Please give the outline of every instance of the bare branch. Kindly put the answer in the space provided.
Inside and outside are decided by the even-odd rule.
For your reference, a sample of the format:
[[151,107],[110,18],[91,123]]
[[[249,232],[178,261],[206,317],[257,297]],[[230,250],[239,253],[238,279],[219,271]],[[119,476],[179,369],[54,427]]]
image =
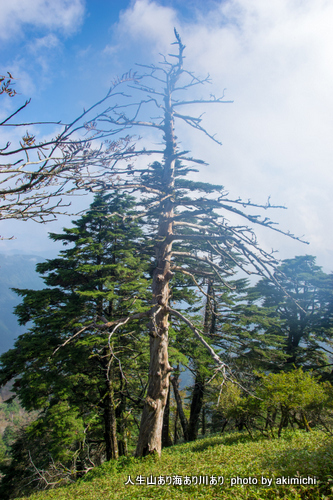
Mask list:
[[168,311],[170,314],[175,316],[179,318],[186,324],[190,327],[194,334],[197,339],[199,340],[209,353],[213,359],[218,365],[222,367],[226,366],[225,364],[216,353],[212,347],[205,341],[202,335],[204,335],[193,325],[194,324],[178,311],[168,307]]

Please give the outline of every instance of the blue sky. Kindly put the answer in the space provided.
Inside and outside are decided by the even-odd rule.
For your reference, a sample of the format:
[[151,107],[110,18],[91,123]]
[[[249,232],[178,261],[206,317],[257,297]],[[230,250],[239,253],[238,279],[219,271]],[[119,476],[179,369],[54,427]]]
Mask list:
[[[16,106],[31,97],[31,103],[22,116],[22,120],[70,120],[105,94],[113,77],[133,68],[136,62],[158,62],[160,52],[167,53],[173,40],[173,26],[178,29],[186,46],[187,67],[202,76],[210,72],[213,82],[206,92],[220,95],[226,87],[226,99],[234,100],[234,104],[207,110],[204,124],[222,140],[224,146],[215,145],[192,131],[180,128],[177,134],[193,155],[205,159],[210,164],[197,178],[222,184],[235,196],[265,204],[269,195],[273,203],[288,206],[288,211],[272,211],[270,217],[280,223],[281,227],[309,240],[311,246],[306,246],[266,230],[257,231],[263,247],[279,249],[281,259],[307,253],[318,255],[318,263],[328,271],[333,271],[333,233],[330,228],[333,215],[332,192],[333,171],[332,167],[333,155],[332,126],[333,122],[333,36],[332,32],[333,4],[325,0],[269,0],[212,0],[204,2],[200,0],[108,0],[13,0],[2,4],[0,14],[0,74],[10,70],[16,78],[16,89],[21,94],[12,99],[5,97],[0,101],[0,116],[6,116]],[[0,242],[0,252],[28,251],[34,253],[57,250],[47,237],[48,231],[57,231],[70,224],[70,218],[62,217],[59,221],[45,226],[30,222],[0,221],[0,234],[6,236],[15,234],[16,240]],[[42,137],[53,132],[40,127],[34,130]],[[1,142],[8,138],[0,134]]]

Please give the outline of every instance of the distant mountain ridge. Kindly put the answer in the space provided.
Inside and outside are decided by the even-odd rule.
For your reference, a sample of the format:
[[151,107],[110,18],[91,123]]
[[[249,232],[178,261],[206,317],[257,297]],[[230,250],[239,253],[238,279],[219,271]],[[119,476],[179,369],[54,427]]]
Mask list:
[[12,255],[0,253],[0,354],[12,348],[15,340],[18,336],[26,331],[26,327],[18,324],[16,317],[13,312],[15,306],[19,304],[21,300],[11,288],[34,289],[41,289],[43,286],[43,281],[35,270],[36,264],[45,260],[43,257],[37,255],[19,254]]

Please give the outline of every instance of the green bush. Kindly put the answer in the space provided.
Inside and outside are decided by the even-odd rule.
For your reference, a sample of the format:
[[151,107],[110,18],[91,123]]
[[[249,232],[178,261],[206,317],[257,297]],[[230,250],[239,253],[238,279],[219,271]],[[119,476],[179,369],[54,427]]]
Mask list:
[[279,424],[278,435],[280,436],[283,428],[288,426],[288,423],[295,424],[308,431],[312,430],[310,424],[314,425],[319,422],[321,417],[327,414],[330,398],[329,392],[330,388],[330,383],[322,383],[309,372],[303,372],[302,367],[288,372],[282,372],[277,374],[261,375],[261,384],[256,392],[257,396],[261,399],[261,407],[270,415],[279,416]]
[[282,430],[288,426],[300,428],[309,431],[316,426],[324,427],[330,433],[333,425],[333,388],[329,382],[321,382],[310,372],[303,372],[302,367],[291,371],[268,375],[256,373],[258,380],[256,388],[251,392],[246,392],[230,382],[225,383],[219,396],[217,408],[213,411],[212,426],[215,431],[223,429],[227,422],[229,429],[235,427],[241,430],[245,427],[250,432],[254,429],[259,429],[268,435],[268,430],[274,437],[274,429],[278,428],[278,436],[281,436]]

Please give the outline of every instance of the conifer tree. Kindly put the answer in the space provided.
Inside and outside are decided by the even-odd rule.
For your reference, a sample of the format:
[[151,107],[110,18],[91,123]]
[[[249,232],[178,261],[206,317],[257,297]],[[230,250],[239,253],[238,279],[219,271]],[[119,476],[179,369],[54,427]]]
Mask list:
[[266,371],[280,370],[285,359],[283,352],[283,340],[278,331],[271,328],[278,323],[278,319],[269,308],[265,309],[257,307],[257,305],[248,302],[251,288],[247,279],[236,279],[228,282],[231,289],[222,289],[218,284],[214,284],[215,331],[210,336],[214,344],[220,348],[229,364],[234,367],[234,371],[242,380],[242,384],[246,384],[246,371],[252,380],[252,369],[262,369]]
[[252,320],[253,328],[257,331],[261,330],[267,336],[271,335],[280,338],[280,344],[281,350],[284,354],[284,360],[280,368],[293,368],[294,366],[308,368],[324,368],[331,365],[326,355],[331,353],[333,320],[332,311],[333,297],[332,276],[323,272],[321,267],[316,264],[316,257],[308,255],[283,260],[277,271],[280,275],[281,288],[266,279],[262,279],[249,291],[248,298],[252,307],[253,315]]
[[56,408],[60,405],[64,414],[75,415],[82,422],[81,439],[74,439],[72,444],[82,468],[89,466],[103,441],[106,459],[116,458],[127,452],[126,421],[132,418],[129,414],[140,412],[140,403],[145,387],[146,358],[146,337],[142,335],[142,325],[132,323],[129,329],[124,325],[120,335],[104,327],[105,321],[111,322],[129,314],[139,314],[147,308],[147,258],[141,253],[142,233],[137,219],[124,223],[124,216],[135,215],[133,197],[126,196],[98,194],[86,214],[73,223],[74,227],[57,234],[51,233],[50,238],[71,247],[61,251],[59,257],[37,265],[37,271],[42,275],[47,288],[40,290],[15,290],[24,300],[15,310],[21,324],[32,322],[32,327],[16,341],[14,348],[1,356],[1,384],[16,376],[14,389],[24,407],[28,410],[42,410],[36,429],[52,425],[52,414],[58,419]]

